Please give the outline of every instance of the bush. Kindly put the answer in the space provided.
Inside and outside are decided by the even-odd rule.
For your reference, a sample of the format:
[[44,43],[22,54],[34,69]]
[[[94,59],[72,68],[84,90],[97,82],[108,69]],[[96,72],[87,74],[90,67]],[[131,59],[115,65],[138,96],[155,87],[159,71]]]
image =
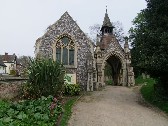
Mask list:
[[10,75],[16,76],[17,74],[16,70],[10,70]]
[[24,97],[35,98],[42,97],[40,96],[45,96],[47,97],[49,95],[57,96],[61,94],[63,90],[64,80],[64,74],[65,74],[63,65],[59,63],[54,61],[51,59],[34,59],[36,60],[31,60],[30,66],[28,68],[29,73],[28,78],[27,84],[25,85],[24,90]]
[[67,95],[71,95],[71,96],[75,95],[79,95],[80,89],[80,88],[79,84],[65,84],[64,87],[65,85],[64,90],[64,94]]

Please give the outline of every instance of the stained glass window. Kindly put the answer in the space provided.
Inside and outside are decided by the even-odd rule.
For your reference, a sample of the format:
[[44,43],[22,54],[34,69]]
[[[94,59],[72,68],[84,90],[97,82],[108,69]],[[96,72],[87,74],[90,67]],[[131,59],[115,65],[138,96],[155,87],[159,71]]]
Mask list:
[[74,50],[75,46],[74,48],[75,44],[74,43],[69,37],[65,36],[61,38],[57,41],[56,46],[56,60],[61,62],[62,60],[63,65],[74,65],[74,61],[75,55],[74,57],[75,53],[75,48]]
[[68,50],[65,46],[63,49],[63,54],[62,59],[63,65],[68,65]]
[[74,49],[70,49],[69,52],[69,65],[74,65]]
[[61,48],[60,47],[56,49],[56,60],[60,62],[61,62]]

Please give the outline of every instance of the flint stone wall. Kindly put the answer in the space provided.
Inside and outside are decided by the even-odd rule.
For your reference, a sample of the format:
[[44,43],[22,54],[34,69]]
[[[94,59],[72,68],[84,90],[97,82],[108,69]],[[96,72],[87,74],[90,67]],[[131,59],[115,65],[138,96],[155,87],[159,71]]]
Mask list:
[[[77,46],[77,67],[75,68],[69,68],[68,67],[67,72],[72,73],[76,73],[77,77],[77,83],[79,83],[83,89],[86,89],[87,81],[87,56],[90,55],[92,56],[92,50],[91,46],[93,46],[92,42],[88,38],[80,28],[77,24],[68,13],[69,12],[65,12],[57,22],[56,22],[52,25],[48,27],[46,32],[41,38],[37,39],[35,48],[35,52],[40,54],[43,57],[53,58],[53,51],[52,46],[56,41],[59,36],[64,34],[68,34],[75,43]],[[39,45],[39,47],[36,46]],[[37,51],[38,49],[38,53]]]

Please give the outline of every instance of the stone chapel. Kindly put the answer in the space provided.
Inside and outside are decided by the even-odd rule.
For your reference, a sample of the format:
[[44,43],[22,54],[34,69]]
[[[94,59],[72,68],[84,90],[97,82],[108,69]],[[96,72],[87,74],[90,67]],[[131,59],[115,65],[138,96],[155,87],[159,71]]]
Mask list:
[[102,27],[101,28],[101,36],[97,36],[97,42],[95,45],[80,28],[77,24],[67,12],[64,13],[58,21],[48,27],[46,33],[41,37],[36,40],[35,47],[35,56],[41,55],[39,56],[46,58],[51,58],[56,61],[58,61],[62,63],[66,69],[66,73],[75,76],[75,82],[81,85],[82,90],[92,91],[96,90],[105,85],[105,76],[104,72],[106,64],[108,64],[111,66],[113,85],[129,86],[133,86],[135,84],[134,77],[133,67],[131,67],[131,56],[129,48],[128,40],[126,38],[125,41],[124,48],[122,48],[118,41],[113,33],[113,26],[108,15],[107,10],[106,11]]

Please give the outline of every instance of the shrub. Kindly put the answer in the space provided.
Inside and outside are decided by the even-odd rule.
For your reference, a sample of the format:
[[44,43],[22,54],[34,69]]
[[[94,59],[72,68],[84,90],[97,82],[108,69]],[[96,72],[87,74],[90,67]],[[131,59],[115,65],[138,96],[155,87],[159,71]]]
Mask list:
[[16,76],[17,74],[16,70],[10,70],[10,75]]
[[80,87],[79,84],[65,84],[64,87],[65,85],[64,90],[64,94],[67,95],[71,95],[71,96],[75,95],[79,95],[80,91]]
[[62,93],[63,89],[64,79],[64,74],[65,74],[63,65],[59,63],[54,61],[51,59],[34,59],[36,60],[31,60],[30,65],[28,68],[29,73],[28,78],[27,84],[25,85],[24,90],[25,97],[33,98],[42,97],[40,96],[45,96],[47,97],[49,95],[57,96]]

